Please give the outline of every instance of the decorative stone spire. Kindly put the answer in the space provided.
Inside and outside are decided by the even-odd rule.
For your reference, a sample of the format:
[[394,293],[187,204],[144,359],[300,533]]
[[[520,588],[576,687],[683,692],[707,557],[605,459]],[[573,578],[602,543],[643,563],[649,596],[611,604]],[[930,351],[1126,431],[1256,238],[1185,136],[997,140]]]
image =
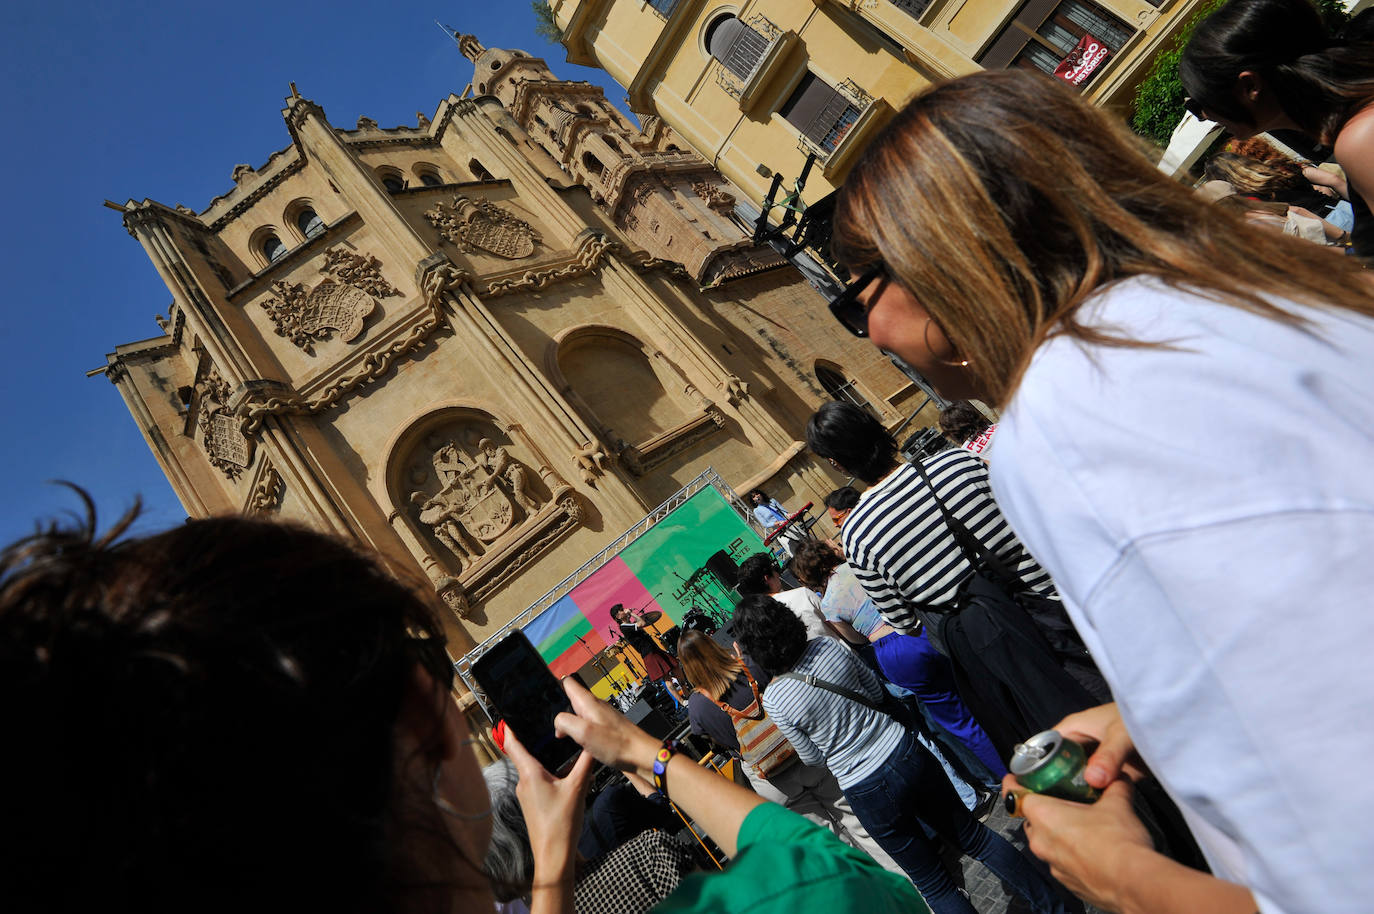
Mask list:
[[457,42],[461,53],[469,60],[475,62],[486,49],[480,41],[475,35],[467,34],[459,34],[455,33],[454,37]]

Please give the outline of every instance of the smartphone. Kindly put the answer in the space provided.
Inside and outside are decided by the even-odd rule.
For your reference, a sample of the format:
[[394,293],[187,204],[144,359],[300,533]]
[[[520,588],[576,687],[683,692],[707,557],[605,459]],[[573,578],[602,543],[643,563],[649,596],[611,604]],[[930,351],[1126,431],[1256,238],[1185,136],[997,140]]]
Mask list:
[[473,663],[472,675],[487,697],[491,708],[546,770],[562,778],[571,767],[582,749],[571,739],[555,736],[553,720],[560,711],[573,711],[562,686],[524,633],[518,629],[495,645]]

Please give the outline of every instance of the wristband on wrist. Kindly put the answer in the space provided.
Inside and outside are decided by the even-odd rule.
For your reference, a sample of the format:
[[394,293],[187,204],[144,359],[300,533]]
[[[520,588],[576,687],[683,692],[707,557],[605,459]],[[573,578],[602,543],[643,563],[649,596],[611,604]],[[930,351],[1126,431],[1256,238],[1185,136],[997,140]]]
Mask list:
[[660,795],[667,798],[668,794],[666,779],[666,767],[678,748],[678,742],[670,739],[664,741],[655,758],[652,769],[653,785]]

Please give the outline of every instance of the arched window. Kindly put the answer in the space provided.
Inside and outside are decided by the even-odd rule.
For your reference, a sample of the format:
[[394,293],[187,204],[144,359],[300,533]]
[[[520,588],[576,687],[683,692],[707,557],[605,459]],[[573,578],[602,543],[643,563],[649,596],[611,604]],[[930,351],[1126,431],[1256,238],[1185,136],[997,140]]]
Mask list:
[[688,413],[670,394],[645,353],[632,339],[600,334],[585,334],[568,338],[559,346],[556,357],[559,370],[570,387],[593,414],[595,420],[613,435],[632,444],[643,443],[683,422]]
[[325,230],[325,224],[312,208],[303,208],[296,217],[296,224],[305,239],[311,239]]
[[419,174],[422,185],[429,187],[433,187],[442,186],[443,182],[439,175],[433,172],[425,171]]
[[494,180],[494,176],[486,169],[478,159],[474,158],[469,161],[468,168],[471,173],[477,180],[484,181]]
[[817,379],[830,396],[835,400],[848,402],[863,409],[876,417],[881,418],[879,413],[858,389],[856,383],[835,368],[822,364],[817,364],[815,370]]
[[260,245],[260,251],[269,263],[274,262],[287,253],[287,246],[274,234],[269,234],[262,241]]
[[386,175],[382,180],[384,186],[390,193],[398,193],[405,189],[405,183],[403,179],[397,176],[391,175]]
[[589,176],[601,177],[604,172],[605,168],[602,162],[592,152],[588,151],[582,155],[582,163]]
[[603,135],[602,139],[610,149],[619,154],[625,154],[622,148],[614,138],[608,135]]
[[768,39],[731,14],[717,19],[708,26],[705,38],[706,47],[711,56],[717,59],[729,71],[742,79],[748,79],[758,64],[769,45]]

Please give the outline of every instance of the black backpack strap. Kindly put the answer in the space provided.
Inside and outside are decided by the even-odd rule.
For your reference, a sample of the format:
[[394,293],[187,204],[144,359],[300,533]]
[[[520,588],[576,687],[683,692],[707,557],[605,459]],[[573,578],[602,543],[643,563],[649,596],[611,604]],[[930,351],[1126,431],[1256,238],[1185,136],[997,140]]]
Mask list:
[[928,487],[946,524],[970,565],[976,571],[984,567],[992,577],[1014,592],[1025,590],[1025,585],[1018,574],[1007,566],[993,551],[975,537],[963,522],[954,517],[943,501],[921,461],[917,460],[911,462]]

